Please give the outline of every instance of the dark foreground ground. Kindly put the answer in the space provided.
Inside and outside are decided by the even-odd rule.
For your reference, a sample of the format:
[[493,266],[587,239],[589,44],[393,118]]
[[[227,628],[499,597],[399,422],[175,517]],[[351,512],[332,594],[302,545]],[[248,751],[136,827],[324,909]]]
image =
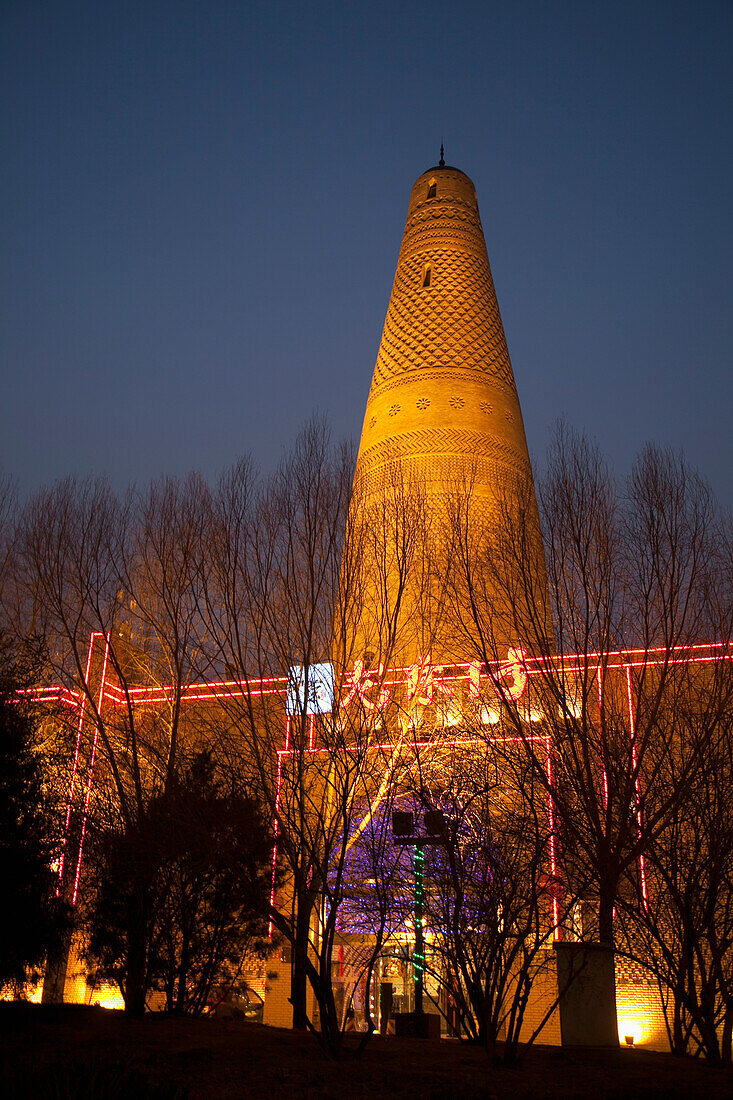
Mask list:
[[92,1100],[123,1100],[261,1097],[265,1100],[325,1098],[342,1099],[391,1096],[420,1100],[558,1098],[601,1100],[608,1098],[733,1098],[733,1071],[710,1068],[699,1062],[643,1051],[564,1053],[557,1048],[534,1048],[517,1071],[490,1066],[482,1051],[452,1042],[429,1043],[416,1040],[375,1038],[358,1061],[327,1062],[312,1038],[241,1021],[151,1018],[130,1023],[121,1014],[72,1006],[50,1010],[41,1006],[0,1004],[0,1100],[88,1098]]

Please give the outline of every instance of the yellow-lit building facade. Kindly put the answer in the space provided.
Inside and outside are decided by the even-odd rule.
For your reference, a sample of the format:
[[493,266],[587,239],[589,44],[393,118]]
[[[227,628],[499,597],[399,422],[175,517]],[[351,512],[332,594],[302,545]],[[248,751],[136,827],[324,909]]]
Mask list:
[[[496,296],[473,182],[462,172],[445,164],[441,162],[420,175],[412,187],[403,239],[362,428],[352,506],[378,520],[391,493],[419,499],[432,516],[436,533],[455,493],[469,486],[472,513],[483,525],[500,522],[513,492],[536,515],[532,472],[518,395]],[[493,639],[499,659],[490,665],[464,653],[444,604],[408,589],[402,626],[386,670],[380,663],[381,646],[366,636],[360,639],[357,658],[334,693],[344,711],[360,707],[385,720],[374,727],[388,742],[405,733],[405,717],[419,712],[425,738],[413,724],[411,750],[418,754],[469,745],[479,723],[482,738],[508,736],[507,706],[520,716],[527,736],[544,746],[551,761],[553,740],[543,719],[541,662],[527,658],[520,638],[511,635],[509,613]],[[84,868],[84,825],[100,775],[94,714],[126,707],[166,707],[173,689],[163,686],[120,689],[109,669],[109,641],[100,633],[91,637],[86,669],[88,693],[41,689],[38,696],[63,707],[76,729],[76,749],[68,791],[67,836],[58,878],[75,906]],[[277,770],[287,769],[294,752],[289,733],[288,680],[286,675],[268,680],[201,682],[186,685],[179,700],[192,730],[219,712],[228,719],[245,691],[278,714],[282,735],[277,753]],[[666,1026],[656,985],[637,964],[616,960],[616,996],[619,1038],[657,1049],[668,1049]],[[264,1023],[292,1026],[288,953],[278,948],[251,979],[264,1001]],[[396,936],[401,951],[387,950],[370,987],[359,992],[374,1018],[379,1016],[379,981],[391,981],[405,1010],[410,1007],[409,929]],[[634,726],[634,669],[653,660],[653,653],[620,652],[603,655],[606,690],[627,701],[629,726]],[[73,957],[57,978],[57,996],[121,1008],[120,993],[111,989],[91,989]],[[558,993],[555,972],[550,964],[533,990],[524,1025],[530,1034]],[[356,973],[359,934],[342,936],[336,979],[347,985]],[[317,768],[324,740],[321,728],[339,719],[312,714],[306,754]],[[679,653],[679,660],[704,664],[731,659],[728,649],[703,645]],[[538,1041],[560,1043],[559,1013],[552,1012]],[[570,681],[577,656],[558,658],[546,655]],[[555,914],[557,939],[573,935],[572,927]],[[371,586],[368,555],[364,560],[366,603]],[[537,519],[535,560],[543,559]],[[440,989],[427,983],[427,993],[440,1003]],[[273,838],[273,869],[278,858],[276,829]],[[429,550],[439,559],[443,548],[436,542]],[[373,584],[375,604],[385,596]],[[557,867],[548,866],[547,874],[558,879]],[[69,832],[72,817],[83,826]]]

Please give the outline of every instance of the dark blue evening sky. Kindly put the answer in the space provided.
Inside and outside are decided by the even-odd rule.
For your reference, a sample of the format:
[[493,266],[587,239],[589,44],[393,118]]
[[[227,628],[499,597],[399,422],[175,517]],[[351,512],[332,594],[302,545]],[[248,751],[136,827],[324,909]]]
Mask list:
[[0,464],[27,490],[67,474],[107,473],[116,485],[196,468],[212,477],[247,449],[269,467],[313,408],[329,412],[336,435],[359,435],[413,179],[435,162],[444,135],[447,161],[467,171],[475,183],[532,453],[541,457],[558,416],[595,436],[621,472],[649,438],[683,450],[733,505],[732,451],[733,5],[727,0],[484,2],[165,2],[5,0],[0,9],[2,117],[0,341],[3,369]]

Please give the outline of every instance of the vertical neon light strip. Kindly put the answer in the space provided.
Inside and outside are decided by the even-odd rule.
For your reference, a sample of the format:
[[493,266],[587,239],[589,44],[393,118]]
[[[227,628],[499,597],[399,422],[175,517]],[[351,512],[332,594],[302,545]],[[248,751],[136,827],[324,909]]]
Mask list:
[[[642,834],[640,801],[639,797],[640,791],[639,778],[637,770],[637,758],[635,744],[635,720],[633,706],[631,675],[631,668],[627,665],[626,672],[628,705],[630,726],[632,765],[635,775],[634,783],[637,798],[636,813],[638,831],[640,839]],[[644,854],[640,851],[639,860],[640,879],[644,909],[648,911],[648,901]]]
[[[278,819],[282,778],[282,762],[283,752],[278,752],[278,761],[276,787],[276,795],[275,814],[273,826],[274,843],[273,848],[270,905],[272,910],[275,906],[276,889],[275,891],[278,846],[279,824]],[[289,752],[290,739],[291,719],[288,715],[286,719],[285,734],[285,752]],[[268,924],[268,938],[272,939],[273,929],[273,921],[271,915]]]
[[546,757],[546,770],[549,788],[548,795],[548,817],[550,829],[550,867],[552,879],[553,933],[555,938],[559,938],[559,917],[557,893],[557,871],[555,837],[554,809],[551,791],[553,780],[553,773],[551,755],[551,741],[549,737],[545,739]]
[[315,743],[315,714],[310,714],[309,733],[309,750],[313,750]]
[[109,637],[107,636],[100,683],[99,695],[97,703],[97,715],[85,797],[84,808],[76,869],[71,903],[72,907],[76,905],[82,860],[83,850],[93,778],[95,759],[100,727],[100,718],[103,701],[107,666],[110,646]]
[[[599,709],[599,731],[602,737],[602,719],[603,697],[603,689],[601,679],[601,668],[599,664],[597,667],[597,682]],[[602,764],[603,772],[604,794],[604,811],[608,810],[609,789],[608,788],[608,777],[604,760]]]
[[287,715],[286,719],[285,734],[285,744],[284,751],[287,752],[290,750],[291,726],[291,717]]
[[[68,841],[73,802],[75,790],[75,785],[78,768],[83,727],[87,699],[86,692],[82,690],[79,702],[79,717],[77,737],[71,779],[60,861],[56,897],[60,897]],[[85,673],[85,683],[88,684],[92,659],[95,638],[101,635],[93,631],[90,638]]]

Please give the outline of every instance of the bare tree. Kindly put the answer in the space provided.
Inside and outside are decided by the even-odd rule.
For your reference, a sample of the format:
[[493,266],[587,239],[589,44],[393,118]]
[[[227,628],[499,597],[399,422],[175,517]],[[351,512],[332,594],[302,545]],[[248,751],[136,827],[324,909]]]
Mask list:
[[[500,501],[500,521],[491,526],[466,522],[472,501],[457,499],[451,519],[455,569],[452,576],[454,621],[470,653],[491,675],[508,643],[522,650],[531,676],[527,695],[518,703],[497,677],[505,719],[511,723],[551,801],[556,825],[557,856],[567,888],[585,899],[581,937],[614,945],[613,917],[622,879],[633,871],[643,877],[644,851],[685,795],[700,762],[700,752],[690,746],[680,758],[681,730],[674,703],[686,689],[686,674],[679,660],[705,623],[714,508],[708,489],[677,457],[649,448],[635,466],[625,490],[620,492],[597,451],[586,441],[561,427],[539,493],[541,533],[530,485],[520,487]],[[528,734],[526,706],[539,710],[552,748],[550,771]],[[675,786],[661,784],[664,762],[675,751],[680,765]],[[608,988],[608,1042],[615,1042],[615,990]],[[633,669],[613,655],[623,648],[635,650]]]
[[[660,991],[671,1049],[677,1053],[703,1053],[710,1061],[730,1063],[733,1032],[733,835],[728,810],[733,772],[733,670],[731,663],[733,612],[730,527],[726,522],[716,530],[716,552],[707,604],[708,634],[718,643],[707,652],[698,645],[692,661],[684,667],[684,683],[673,699],[674,715],[669,717],[678,735],[678,745],[660,762],[656,784],[646,795],[647,813],[664,791],[684,784],[685,796],[677,802],[645,846],[645,888],[642,893],[638,879],[631,879],[621,897],[623,948],[655,978]],[[698,762],[691,777],[685,776],[685,762],[691,754]]]
[[[17,544],[26,589],[25,602],[48,640],[49,659],[58,678],[77,703],[71,722],[75,725],[76,749],[70,774],[65,842],[61,860],[60,889],[75,906],[81,885],[85,836],[98,799],[111,799],[125,834],[144,833],[154,801],[172,790],[185,760],[184,742],[194,734],[186,731],[181,694],[191,674],[203,630],[194,582],[198,571],[206,490],[199,479],[168,481],[152,486],[147,494],[129,493],[119,500],[103,482],[64,482],[37,495],[26,507]],[[144,1011],[154,908],[150,882],[142,875],[130,882],[123,990],[128,1011],[135,1015]]]
[[[463,1034],[481,1043],[493,1058],[502,1039],[504,1063],[515,1064],[531,988],[547,969],[558,924],[574,900],[567,894],[560,901],[550,870],[552,863],[552,823],[545,786],[539,783],[522,745],[508,728],[480,721],[486,705],[480,704],[467,709],[463,734],[449,746],[417,757],[419,772],[418,801],[425,811],[443,816],[441,833],[426,850],[425,915],[431,943],[425,966],[444,987]],[[550,997],[538,1025],[522,1039],[530,1046],[549,1019],[558,999]],[[537,738],[546,752],[545,738]]]
[[[307,426],[273,478],[262,486],[248,463],[240,464],[221,484],[210,526],[209,569],[203,589],[212,658],[226,674],[231,690],[226,706],[233,727],[240,730],[257,783],[275,822],[279,860],[286,869],[286,882],[272,910],[272,921],[291,953],[291,998],[295,1028],[315,1027],[306,1007],[309,983],[318,1007],[318,1031],[331,1054],[340,1053],[344,1016],[333,989],[334,950],[343,943],[337,912],[354,888],[349,876],[357,848],[362,860],[371,861],[372,897],[381,899],[370,945],[361,962],[370,975],[381,946],[387,913],[389,861],[384,859],[384,825],[392,788],[390,777],[399,760],[399,746],[382,743],[390,723],[384,677],[402,630],[404,594],[420,562],[421,506],[411,496],[408,511],[403,482],[397,476],[385,484],[382,499],[370,505],[352,500],[353,456],[350,448],[332,448],[325,424],[314,420]],[[288,715],[284,715],[281,696],[263,694],[262,684],[274,676],[288,682]],[[325,673],[327,704],[314,706],[311,687]]]

